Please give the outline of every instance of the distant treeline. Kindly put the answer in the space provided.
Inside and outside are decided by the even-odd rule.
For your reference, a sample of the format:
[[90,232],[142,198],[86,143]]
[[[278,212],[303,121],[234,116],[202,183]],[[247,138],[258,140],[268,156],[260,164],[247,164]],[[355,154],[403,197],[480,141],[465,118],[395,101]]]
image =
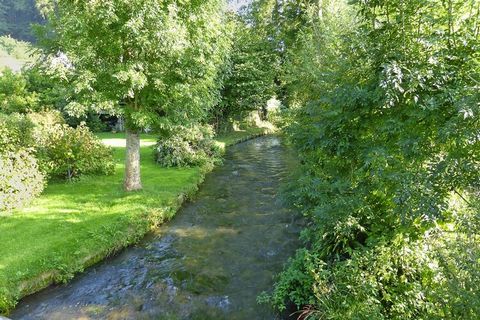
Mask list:
[[9,35],[16,39],[34,42],[35,38],[32,32],[31,25],[37,23],[42,23],[43,20],[35,5],[35,0],[0,0],[0,35]]

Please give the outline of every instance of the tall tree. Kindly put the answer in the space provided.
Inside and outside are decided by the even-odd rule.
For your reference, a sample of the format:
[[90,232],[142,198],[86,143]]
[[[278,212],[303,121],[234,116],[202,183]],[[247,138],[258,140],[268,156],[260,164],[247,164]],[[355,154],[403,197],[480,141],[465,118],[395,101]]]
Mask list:
[[45,33],[54,36],[44,38],[43,44],[52,56],[61,52],[68,57],[67,65],[71,66],[69,79],[75,88],[75,94],[67,108],[72,114],[82,114],[89,109],[100,110],[123,115],[125,119],[127,140],[124,189],[128,191],[141,189],[140,166],[140,132],[147,128],[167,129],[174,124],[196,121],[202,118],[218,99],[218,71],[223,61],[228,42],[222,34],[224,2],[220,0],[197,1],[159,0],[95,0],[91,1],[44,0],[38,2],[50,22]]

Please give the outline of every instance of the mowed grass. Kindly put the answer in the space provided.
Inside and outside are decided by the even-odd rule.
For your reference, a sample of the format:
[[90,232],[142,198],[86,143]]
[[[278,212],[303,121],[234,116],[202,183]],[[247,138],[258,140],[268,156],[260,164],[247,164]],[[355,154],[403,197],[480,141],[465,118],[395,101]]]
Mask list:
[[[58,182],[49,184],[44,193],[27,208],[0,217],[0,313],[7,313],[21,297],[36,292],[52,283],[66,281],[78,272],[122,248],[137,241],[157,224],[169,219],[173,216],[185,197],[194,194],[206,171],[202,168],[162,168],[155,163],[151,146],[155,143],[155,136],[142,135],[141,160],[143,191],[127,193],[122,190],[125,152],[125,143],[124,134],[98,134],[101,139],[113,148],[116,162],[116,173],[111,176],[85,177],[73,183]],[[222,144],[229,145],[260,133],[253,129],[224,135],[219,139]]]

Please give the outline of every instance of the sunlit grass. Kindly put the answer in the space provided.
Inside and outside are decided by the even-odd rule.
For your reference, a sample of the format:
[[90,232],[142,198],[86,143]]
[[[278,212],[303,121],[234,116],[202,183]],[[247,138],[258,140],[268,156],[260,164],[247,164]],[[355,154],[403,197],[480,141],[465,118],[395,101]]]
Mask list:
[[[0,288],[8,290],[9,299],[38,289],[27,284],[23,292],[19,292],[19,285],[26,281],[53,270],[61,270],[55,276],[56,280],[61,280],[82,269],[84,263],[94,256],[104,256],[115,249],[123,246],[144,234],[151,224],[151,215],[155,214],[157,220],[168,219],[172,212],[169,208],[174,207],[180,194],[194,191],[202,176],[200,168],[161,168],[155,164],[151,148],[151,138],[146,137],[141,151],[142,157],[142,174],[144,190],[134,193],[125,193],[122,188],[125,148],[119,146],[113,147],[118,168],[113,176],[87,177],[73,183],[51,183],[40,198],[27,208],[0,218],[0,263],[3,267],[0,273]],[[110,135],[112,140],[121,142],[121,135]],[[0,290],[0,304],[4,293]]]
[[[85,266],[96,262],[115,251],[135,241],[144,235],[154,224],[171,218],[179,204],[180,194],[192,194],[203,177],[202,168],[161,168],[154,161],[152,146],[157,138],[152,135],[142,135],[141,158],[143,191],[131,193],[124,192],[122,187],[125,152],[124,134],[103,133],[98,136],[113,148],[116,161],[116,173],[111,176],[85,177],[72,183],[57,182],[49,184],[44,193],[30,206],[6,216],[0,216],[0,312],[12,307],[16,300],[25,295],[39,290],[54,281],[63,281],[68,279],[75,273],[83,270]],[[261,134],[263,129],[253,129],[224,135],[218,138],[223,145],[230,145],[251,136]]]

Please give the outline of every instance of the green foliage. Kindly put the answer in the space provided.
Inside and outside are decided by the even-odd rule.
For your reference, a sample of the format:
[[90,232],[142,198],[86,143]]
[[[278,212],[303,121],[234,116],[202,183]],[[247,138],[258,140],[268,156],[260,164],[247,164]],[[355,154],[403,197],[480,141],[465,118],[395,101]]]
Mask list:
[[44,126],[41,130],[37,130],[39,144],[37,149],[37,153],[43,169],[50,176],[64,178],[70,180],[81,175],[112,175],[115,167],[112,150],[106,146],[90,132],[88,128],[83,125],[73,128],[64,124],[57,124],[52,125]]
[[282,70],[290,106],[296,107],[288,132],[302,162],[301,175],[292,188],[292,201],[303,211],[310,225],[301,235],[308,249],[301,250],[279,279],[271,300],[280,310],[290,300],[300,308],[310,305],[308,315],[314,319],[475,319],[479,311],[480,301],[473,284],[479,281],[480,241],[477,234],[479,205],[474,200],[478,195],[480,176],[479,104],[478,84],[480,80],[478,16],[480,1],[357,1],[350,6],[334,1],[323,1],[310,7],[310,23],[306,23]]
[[34,124],[24,115],[18,114],[12,114],[8,115],[0,113],[0,211],[8,211],[19,208],[27,204],[42,192],[44,185],[44,175],[39,170],[38,164],[33,152],[33,147],[35,144],[33,137]]
[[24,150],[15,152],[4,152],[2,148],[2,153],[0,153],[0,211],[11,210],[20,208],[28,204],[43,191],[44,185],[44,176],[39,170],[35,157],[29,152]]
[[33,135],[36,142],[41,144],[46,139],[48,139],[48,134],[47,130],[58,124],[65,124],[65,121],[60,111],[50,110],[52,111],[44,111],[32,113],[27,114],[26,117],[32,122],[34,126],[34,130]]
[[33,131],[34,125],[25,115],[13,114],[8,115],[0,113],[0,153],[9,152],[14,152],[20,149],[32,148],[34,146]]
[[13,38],[9,36],[0,36],[0,56],[5,55],[5,54],[19,60],[28,60],[32,53],[33,49],[31,45],[27,42],[20,41]]
[[81,123],[76,129],[66,125],[60,112],[56,111],[46,111],[42,112],[32,113],[24,115],[15,113],[7,115],[0,113],[0,152],[16,152],[23,149],[31,149],[34,155],[38,160],[38,165],[43,173],[50,177],[71,179],[83,175],[107,175],[113,173],[114,165],[111,150],[105,146]]
[[[68,57],[66,81],[75,88],[66,110],[72,115],[83,115],[90,109],[125,115],[127,127],[135,130],[159,126],[164,128],[176,123],[186,123],[206,116],[207,111],[218,101],[219,75],[229,41],[223,35],[222,0],[172,2],[139,0],[129,1],[99,1],[85,2],[55,1],[55,10],[49,10],[53,1],[40,1],[50,19],[42,43],[46,53],[54,56],[61,51]],[[54,33],[46,32],[53,29]]]
[[[60,78],[61,76],[50,70],[40,62],[35,63],[37,64],[23,70],[21,74],[25,79],[27,83],[27,87],[28,91],[37,95],[41,108],[47,110],[60,110],[65,119],[68,115],[64,109],[67,104],[66,100],[72,88],[67,88]],[[49,64],[54,64],[50,60]]]
[[265,110],[268,100],[275,96],[276,92],[276,86],[275,82],[278,66],[278,55],[275,51],[275,43],[267,39],[265,32],[261,26],[253,25],[249,24],[246,17],[237,16],[232,18],[232,22],[234,32],[233,45],[230,55],[230,62],[226,72],[224,87],[222,91],[222,101],[218,107],[214,109],[217,122],[224,121],[230,121],[237,116],[241,117],[253,110]]
[[222,151],[213,139],[214,133],[212,127],[205,125],[196,125],[188,127],[177,127],[174,131],[170,132],[168,136],[160,138],[155,148],[155,154],[156,162],[161,165],[167,167],[171,167],[176,166],[180,167],[189,166],[202,166],[213,161],[218,161]]
[[38,94],[29,90],[27,79],[21,74],[12,72],[12,71],[8,69],[0,73],[0,112],[5,113],[24,113],[38,111],[40,108]]

